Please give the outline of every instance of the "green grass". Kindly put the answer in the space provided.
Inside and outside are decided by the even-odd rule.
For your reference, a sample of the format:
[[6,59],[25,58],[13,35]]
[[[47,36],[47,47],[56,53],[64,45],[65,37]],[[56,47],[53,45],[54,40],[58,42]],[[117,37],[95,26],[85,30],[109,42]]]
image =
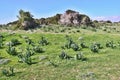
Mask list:
[[[0,56],[10,59],[12,61],[9,63],[4,65],[0,65],[0,80],[119,80],[120,78],[119,73],[120,75],[120,68],[119,70],[120,64],[120,49],[117,45],[117,48],[114,49],[110,48],[106,48],[105,43],[109,40],[113,40],[116,45],[119,40],[120,42],[120,34],[114,33],[109,33],[100,31],[95,32],[88,30],[80,29],[80,32],[76,33],[69,33],[71,34],[65,33],[52,33],[38,32],[40,31],[32,32],[28,33],[24,31],[15,31],[16,33],[12,35],[8,35],[10,34],[6,32],[0,32],[5,36],[5,40],[4,43],[8,42],[9,41],[13,38],[17,39],[23,44],[16,46],[18,52],[19,50],[19,48],[23,48],[23,51],[27,46],[26,42],[25,44],[25,39],[18,37],[21,36],[27,36],[35,42],[35,44],[38,44],[38,42],[41,38],[41,36],[45,36],[46,38],[50,43],[49,45],[41,47],[46,51],[43,53],[34,53],[36,54],[32,56],[32,60],[33,62],[37,62],[36,64],[28,65],[24,63],[19,63],[18,61],[18,57],[16,56],[12,56],[6,53],[6,47],[5,45],[3,49],[0,49]],[[83,37],[86,44],[86,45],[90,47],[91,43],[96,42],[100,42],[103,47],[103,49],[101,49],[100,48],[99,53],[95,53],[91,52],[89,48],[83,49],[80,50],[87,59],[86,61],[76,60],[74,58],[69,60],[62,60],[58,57],[62,50],[63,51],[61,48],[66,42],[65,36],[68,35],[79,45],[80,45],[80,41],[78,39],[79,37]],[[15,69],[15,76],[13,76],[7,77],[2,74],[2,69],[7,69],[11,66],[13,66]],[[74,57],[76,53],[80,52],[78,51],[76,52],[71,49],[65,49],[64,51],[69,55]],[[44,55],[45,56],[47,56],[47,59],[40,61],[39,57]],[[51,64],[47,64],[50,62],[51,62],[58,66],[57,67]]]

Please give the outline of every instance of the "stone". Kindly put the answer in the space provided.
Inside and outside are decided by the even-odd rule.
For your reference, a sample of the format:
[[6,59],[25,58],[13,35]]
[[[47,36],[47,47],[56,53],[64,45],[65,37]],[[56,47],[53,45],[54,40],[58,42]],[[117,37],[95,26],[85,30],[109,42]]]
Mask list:
[[59,24],[66,25],[83,25],[81,24],[87,25],[91,22],[90,18],[86,15],[82,14],[78,14],[80,13],[72,10],[67,10],[65,13],[60,16]]
[[11,60],[9,59],[0,59],[0,65],[9,63]]
[[40,56],[39,59],[40,61],[48,59],[48,57],[46,56]]

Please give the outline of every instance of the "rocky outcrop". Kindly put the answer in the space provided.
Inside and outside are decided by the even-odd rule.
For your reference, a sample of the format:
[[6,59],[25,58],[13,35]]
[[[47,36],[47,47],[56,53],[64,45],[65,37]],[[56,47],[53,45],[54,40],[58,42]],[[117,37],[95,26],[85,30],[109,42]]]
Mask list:
[[21,28],[26,30],[31,28],[35,28],[37,24],[36,25],[35,21],[25,21],[20,24],[22,25]]
[[72,10],[67,10],[65,13],[60,16],[59,24],[66,25],[80,25],[84,24],[85,25],[89,25],[91,22],[90,18],[86,15],[82,14],[78,14],[80,13]]
[[17,26],[20,30],[21,29],[28,30],[26,29],[31,29],[32,27],[32,29],[36,27],[37,27],[38,24],[36,23],[34,17],[33,19],[33,15],[31,15],[31,13],[27,11],[28,12],[21,10],[19,12],[19,16],[17,16],[19,20],[18,19]]

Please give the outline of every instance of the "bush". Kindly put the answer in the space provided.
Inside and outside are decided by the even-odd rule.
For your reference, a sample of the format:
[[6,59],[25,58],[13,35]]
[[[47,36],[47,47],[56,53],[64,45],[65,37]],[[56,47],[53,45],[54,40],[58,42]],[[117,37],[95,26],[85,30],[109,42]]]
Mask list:
[[28,47],[27,46],[26,51],[23,55],[22,53],[18,55],[19,61],[19,62],[23,62],[28,64],[31,65],[32,63],[32,61],[31,56],[35,53],[31,50],[33,49],[31,49]]
[[9,45],[6,51],[7,51],[8,54],[13,55],[17,55],[17,51],[16,50],[13,46]]
[[33,50],[38,53],[43,53],[44,51],[40,46],[36,46],[32,48],[34,49]]
[[75,51],[78,51],[79,50],[79,46],[78,45],[74,43],[75,44],[71,44],[71,48]]
[[34,43],[31,39],[27,38],[29,39],[26,39],[26,43],[29,45],[33,45]]
[[9,76],[9,71],[5,69],[3,69],[2,72],[3,75],[8,76]]
[[98,48],[101,49],[103,48],[103,45],[102,47],[100,43],[94,43],[95,46],[96,44]]
[[66,41],[65,47],[68,49],[70,49],[72,44],[74,43],[72,39],[73,38],[67,38],[67,43]]
[[80,60],[85,61],[87,59],[85,58],[84,57],[82,52],[78,52],[80,53],[77,53],[75,57],[77,59],[75,60]]
[[116,46],[113,41],[107,41],[106,43],[106,47],[115,48]]
[[25,53],[27,54],[22,55],[24,54],[20,54],[18,55],[19,61],[19,62],[23,62],[28,64],[31,65],[32,64],[32,60],[30,55],[28,54],[30,53]]
[[68,49],[72,48],[74,51],[78,51],[79,50],[79,46],[72,40],[73,39],[68,36],[66,36],[66,39],[67,41],[64,48],[64,46],[62,46],[63,50],[65,47]]
[[86,46],[85,42],[83,42],[80,44],[82,48],[88,48],[88,46]]
[[12,39],[11,41],[11,45],[14,46],[21,44],[18,40],[19,39]]
[[8,77],[10,76],[14,76],[15,75],[14,70],[14,68],[12,67],[10,67],[9,70],[5,69],[2,70],[2,74]]
[[71,56],[67,55],[67,52],[66,54],[63,50],[59,56],[61,59],[68,59],[73,58]]
[[41,44],[43,46],[50,44],[49,43],[46,38],[42,36],[40,42],[39,40],[39,44]]
[[90,48],[92,52],[97,53],[99,52],[99,48],[96,44],[92,44]]
[[4,47],[3,46],[3,39],[4,38],[0,37],[0,48]]

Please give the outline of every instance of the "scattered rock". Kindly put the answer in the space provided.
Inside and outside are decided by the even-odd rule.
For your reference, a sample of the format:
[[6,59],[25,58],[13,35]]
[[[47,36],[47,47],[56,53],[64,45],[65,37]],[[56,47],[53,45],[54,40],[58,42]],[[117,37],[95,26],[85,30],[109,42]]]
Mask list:
[[39,59],[40,61],[48,59],[48,57],[46,56],[40,56]]
[[11,60],[9,59],[0,59],[0,65],[9,63]]
[[83,37],[79,37],[79,38],[77,39],[81,41],[85,39]]
[[25,39],[29,39],[29,37],[27,36],[20,36]]
[[44,64],[48,66],[52,65],[53,64],[49,61],[45,62]]

